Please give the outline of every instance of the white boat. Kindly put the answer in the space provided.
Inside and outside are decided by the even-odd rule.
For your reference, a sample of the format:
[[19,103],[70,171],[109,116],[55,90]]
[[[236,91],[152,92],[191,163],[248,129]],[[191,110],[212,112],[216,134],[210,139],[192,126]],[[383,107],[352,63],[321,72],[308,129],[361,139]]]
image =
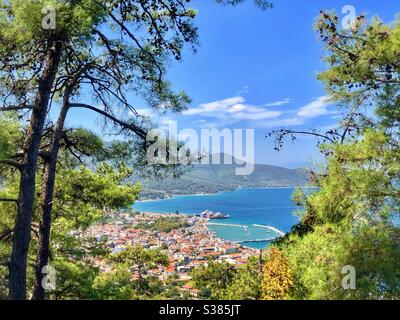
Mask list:
[[206,210],[200,214],[200,217],[208,219],[226,219],[230,218],[230,215],[226,215],[219,212],[213,213],[215,212],[208,210]]

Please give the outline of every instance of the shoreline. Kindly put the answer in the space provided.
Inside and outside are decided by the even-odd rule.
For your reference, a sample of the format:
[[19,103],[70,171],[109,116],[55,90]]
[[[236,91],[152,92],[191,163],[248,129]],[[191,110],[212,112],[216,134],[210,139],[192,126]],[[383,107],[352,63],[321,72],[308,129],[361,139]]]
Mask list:
[[[252,250],[258,250],[260,249],[244,245],[251,243],[268,243],[281,237],[287,234],[272,226],[257,224],[253,224],[249,225],[241,224],[217,223],[213,222],[212,223],[213,219],[200,218],[194,214],[180,213],[179,214],[173,213],[167,213],[146,211],[144,212],[139,212],[142,214],[156,216],[163,216],[167,215],[176,216],[185,216],[189,217],[198,218],[199,220],[196,219],[196,223],[205,227],[210,234],[212,234],[213,238],[219,241],[228,242],[236,246]],[[226,239],[217,235],[217,232],[209,228],[211,226],[215,226],[236,227],[245,228],[254,227],[267,229],[276,233],[278,236],[272,239],[266,240],[244,240],[239,243],[237,241]]]
[[[110,221],[94,225],[83,232],[82,236],[89,237],[103,244],[105,249],[109,249],[111,254],[123,252],[129,247],[141,246],[149,250],[156,249],[161,250],[167,254],[170,262],[169,267],[159,267],[148,272],[161,280],[174,273],[180,280],[187,282],[191,270],[206,265],[210,259],[220,262],[226,262],[236,267],[244,265],[253,257],[258,255],[259,249],[221,237],[207,226],[209,220],[191,215],[185,217],[187,224],[180,224],[173,227],[170,231],[143,227],[140,223],[151,224],[161,217],[171,216],[169,214],[143,211],[137,215],[132,216],[129,212],[112,211],[110,215]],[[111,268],[106,260],[100,259],[94,261],[99,268],[105,272]],[[182,215],[171,215],[177,217],[182,217]]]
[[[271,241],[267,241],[259,245],[255,244],[250,240],[259,239],[267,239],[271,235],[276,239],[285,235],[286,231],[279,230],[279,227],[274,226],[267,223],[249,223],[249,221],[239,221],[236,223],[237,227],[251,229],[251,234],[248,235],[250,238],[248,242],[245,241],[248,237],[241,234],[239,229],[236,233],[235,229],[229,228],[230,221],[222,221],[208,220],[206,224],[207,229],[213,232],[216,237],[225,241],[230,241],[234,242],[244,240],[240,245],[247,248],[256,249],[263,247],[267,247]],[[242,190],[246,191],[261,190],[295,190],[296,186],[272,186],[274,187],[239,188],[232,190],[222,191],[210,194],[201,193],[189,195],[175,195],[167,199],[143,200],[138,202],[138,212],[146,212],[158,215],[174,215],[176,214],[188,216],[196,216],[201,212],[187,208],[191,213],[184,212],[184,206],[182,212],[173,212],[174,206],[168,205],[164,210],[161,205],[165,200],[167,205],[168,201],[174,200],[178,202],[183,201],[191,201],[191,197],[204,197],[205,202],[211,201],[214,198],[207,198],[210,197]],[[146,210],[146,205],[144,204],[142,210],[140,204],[149,202],[155,203]],[[219,221],[222,225],[220,229],[212,226]],[[300,188],[313,190],[315,188],[304,186],[300,186]],[[265,236],[261,228],[266,229]],[[134,206],[133,209],[136,211]]]
[[[157,212],[145,211],[140,214],[155,216],[163,216],[167,215],[176,216],[186,216],[196,218],[196,225],[203,226],[216,242],[225,242],[237,247],[242,248],[253,251],[257,253],[259,249],[244,245],[247,243],[252,243],[271,242],[269,241],[264,241],[254,240],[244,241],[240,243],[218,236],[217,233],[209,228],[210,224],[209,224],[212,219],[205,218],[201,218],[193,214],[189,214],[181,213],[178,215],[175,213],[163,213]],[[250,226],[244,225],[236,225],[242,227],[248,227]],[[264,226],[258,225],[261,227],[266,228],[271,228],[268,226]]]
[[161,198],[149,199],[139,200],[134,203],[137,203],[154,202],[166,200],[176,199],[179,197],[186,197],[207,196],[212,196],[228,192],[233,192],[241,190],[264,190],[285,189],[294,189],[298,188],[313,189],[317,189],[316,187],[298,186],[273,186],[269,187],[253,187],[255,188],[247,187],[239,187],[235,189],[229,190],[219,191],[215,193],[207,193],[185,194],[176,194],[165,198]]

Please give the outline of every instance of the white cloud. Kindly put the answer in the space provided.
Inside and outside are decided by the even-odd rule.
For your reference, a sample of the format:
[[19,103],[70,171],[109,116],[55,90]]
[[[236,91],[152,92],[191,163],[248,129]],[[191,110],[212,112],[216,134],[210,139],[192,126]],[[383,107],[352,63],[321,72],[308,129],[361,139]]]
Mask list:
[[285,98],[285,99],[278,101],[270,103],[265,104],[264,106],[267,107],[276,107],[284,105],[289,104],[292,102],[292,99],[288,98]]
[[194,116],[199,115],[207,117],[214,118],[222,120],[233,120],[236,122],[242,120],[263,120],[267,119],[276,118],[282,115],[282,112],[276,111],[270,111],[262,107],[245,104],[245,100],[242,96],[234,97],[200,105],[199,107],[190,109],[183,112],[183,115],[190,116]]
[[258,126],[260,126],[268,128],[273,128],[289,126],[299,126],[305,124],[305,118],[297,117],[291,117],[293,118],[278,119],[270,120],[262,122],[260,122]]
[[229,110],[229,108],[237,104],[244,103],[245,101],[243,97],[237,96],[239,97],[235,97],[217,101],[200,105],[198,108],[192,108],[187,110],[183,112],[183,115],[207,115],[211,116],[217,112],[224,112]]
[[242,110],[247,112],[239,112],[234,114],[233,117],[240,120],[260,120],[267,119],[276,118],[282,115],[282,113],[281,112],[273,111],[266,111],[262,112],[258,111],[249,112],[249,110]]
[[333,114],[334,112],[328,110],[328,106],[332,105],[331,97],[327,96],[323,96],[314,101],[307,105],[301,108],[300,109],[297,114],[298,116],[306,118],[314,118],[325,115]]

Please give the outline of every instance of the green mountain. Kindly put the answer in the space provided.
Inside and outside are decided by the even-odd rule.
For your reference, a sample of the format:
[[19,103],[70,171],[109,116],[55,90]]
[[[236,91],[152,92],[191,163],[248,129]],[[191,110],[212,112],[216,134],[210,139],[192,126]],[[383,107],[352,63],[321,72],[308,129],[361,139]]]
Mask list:
[[255,165],[255,170],[250,176],[241,176],[235,175],[235,170],[238,165],[194,165],[193,169],[178,178],[174,178],[170,177],[162,180],[155,179],[141,180],[143,188],[141,199],[150,199],[167,198],[176,195],[203,194],[211,194],[223,191],[234,190],[240,188],[288,187],[303,186],[308,182],[308,176],[306,170],[302,169],[289,169],[267,165]]

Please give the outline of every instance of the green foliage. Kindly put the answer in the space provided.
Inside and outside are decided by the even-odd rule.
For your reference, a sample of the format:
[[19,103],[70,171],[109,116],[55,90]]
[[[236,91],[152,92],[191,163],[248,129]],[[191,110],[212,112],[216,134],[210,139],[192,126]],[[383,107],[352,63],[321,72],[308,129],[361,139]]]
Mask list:
[[[68,224],[70,228],[77,227],[89,227],[93,222],[98,221],[104,214],[104,210],[109,209],[121,209],[130,207],[136,200],[140,191],[140,185],[132,186],[124,183],[131,173],[128,167],[122,166],[115,170],[109,165],[103,163],[94,171],[84,167],[63,172],[59,172],[59,176],[57,179],[55,191],[57,196],[57,202],[54,210],[59,213],[59,219],[64,224]],[[67,212],[66,217],[61,212]],[[60,208],[56,205],[60,203]]]
[[[117,272],[112,271],[107,278],[106,274],[102,279],[103,286],[105,285],[110,286],[110,281],[109,277],[111,277],[111,283],[115,282],[115,277],[122,279],[125,279],[125,286],[123,285],[116,288],[119,291],[127,286],[131,292],[131,297],[129,298],[152,297],[159,290],[160,286],[155,280],[147,276],[149,270],[159,267],[168,267],[170,262],[168,257],[164,252],[157,250],[147,250],[140,246],[128,248],[123,252],[109,256],[109,260]],[[133,276],[137,277],[132,280]]]
[[[81,231],[104,218],[107,210],[122,210],[130,208],[137,198],[140,191],[140,185],[131,185],[125,182],[133,172],[123,163],[117,169],[106,163],[97,163],[97,168],[93,169],[84,166],[74,167],[68,162],[61,161],[57,171],[57,175],[53,208],[53,223],[51,241],[51,257],[50,264],[57,269],[57,290],[51,293],[49,298],[60,299],[96,299],[100,297],[93,286],[99,272],[92,264],[93,259],[105,256],[108,252],[94,241],[77,236],[77,232]],[[0,202],[0,234],[2,238],[0,242],[0,262],[5,265],[10,253],[12,232],[15,216],[15,203]],[[12,178],[19,173],[15,173],[3,180],[4,185],[1,190],[0,197],[15,199],[17,194],[19,180]],[[7,296],[6,284],[7,268],[0,268],[0,295]],[[29,257],[33,260],[36,254],[37,240],[37,235],[34,231]],[[81,147],[92,141],[98,141],[97,137],[90,135],[90,139],[86,134],[79,134],[80,137],[86,136],[86,138],[81,140]],[[34,271],[30,266],[28,271],[29,277],[28,287],[32,287]],[[39,186],[43,180],[43,175],[39,174],[37,180]],[[38,222],[36,213],[34,225]],[[92,152],[97,153],[92,144]],[[3,125],[2,129],[8,127]]]
[[202,266],[192,271],[193,282],[196,288],[200,289],[199,298],[209,300],[207,299],[234,300],[259,300],[262,294],[261,287],[261,279],[259,258],[253,256],[245,265],[237,267],[233,266],[228,263],[224,263],[212,261],[208,262],[207,266]]
[[228,288],[237,274],[237,270],[233,266],[228,263],[225,263],[209,261],[207,266],[201,266],[192,271],[193,282],[196,288],[201,289],[209,289],[211,293],[210,298],[213,299],[223,299],[227,293]]
[[[14,153],[17,149],[18,142],[21,137],[21,128],[17,117],[12,114],[2,114],[0,117],[0,199],[7,199],[14,200],[17,198],[18,182],[18,172],[14,169],[8,166],[4,165],[3,161],[10,159],[10,155]],[[0,201],[0,300],[7,299],[7,279],[8,269],[7,265],[10,251],[9,243],[11,239],[15,217],[16,203],[14,202]]]
[[158,250],[151,250],[145,249],[140,246],[135,246],[137,247],[132,247],[118,254],[110,255],[109,259],[119,265],[123,265],[131,270],[136,270],[140,278],[147,274],[148,270],[152,269],[158,266],[169,266],[169,258],[162,252]]
[[[400,252],[395,240],[399,235],[399,231],[381,224],[377,224],[372,227],[368,225],[363,225],[349,233],[348,226],[326,225],[316,227],[314,232],[308,234],[302,238],[293,237],[291,243],[285,250],[286,254],[294,272],[295,284],[292,297],[298,299],[390,299],[394,297],[398,297],[400,288],[398,284],[399,270],[399,257]],[[355,266],[356,272],[356,290],[343,290],[342,285],[343,276],[342,268],[347,265]]]
[[[399,179],[400,175],[399,158],[399,147],[391,145],[389,136],[381,131],[366,129],[360,138],[343,144],[326,145],[322,148],[329,148],[331,156],[327,160],[326,173],[318,179],[319,190],[308,195],[297,197],[304,209],[302,219],[302,225],[309,228],[305,233],[294,232],[280,244],[289,260],[295,279],[293,298],[302,299],[387,299],[399,297],[399,248],[397,244],[400,230],[394,222],[398,217],[400,206]],[[347,265],[355,266],[357,273],[357,290],[343,290],[341,284],[343,277],[342,268]]]
[[174,230],[177,230],[183,228],[190,226],[189,225],[186,218],[184,217],[162,217],[157,219],[151,223],[143,222],[137,224],[136,227],[137,229],[141,229],[168,233]]
[[12,114],[2,114],[0,117],[0,160],[4,160],[9,159],[11,155],[15,153],[17,140],[18,141],[21,136],[20,125],[16,116]]
[[99,269],[90,265],[90,264],[80,261],[71,260],[60,257],[53,261],[52,264],[56,271],[57,282],[56,283],[57,286],[55,290],[49,293],[49,299],[61,300],[62,299],[67,300],[86,299],[96,299],[98,296],[94,283],[100,275]]
[[260,260],[256,257],[252,257],[245,265],[240,267],[234,278],[228,287],[225,294],[223,298],[229,300],[259,300],[261,297],[261,288],[260,265]]
[[[369,23],[364,16],[357,17],[357,23],[349,30],[339,30],[338,16],[333,12],[321,13],[315,25],[329,52],[326,59],[330,68],[318,76],[326,85],[328,93],[341,105],[356,112],[363,106],[373,110],[379,116],[378,122],[384,126],[394,129],[399,126],[399,98],[398,94],[400,87],[398,80],[399,73],[400,23],[398,19],[388,26],[376,17]],[[361,113],[362,118],[368,117],[365,113]]]
[[393,214],[399,211],[398,202],[387,201],[387,197],[398,197],[398,188],[400,167],[399,165],[400,155],[398,147],[392,148],[385,133],[368,129],[360,141],[352,141],[341,145],[323,146],[332,150],[333,156],[328,159],[327,169],[329,173],[326,177],[320,180],[319,184],[321,191],[310,196],[309,200],[313,205],[319,220],[330,222],[338,222],[343,220],[366,219],[372,220],[387,219],[388,212]]
[[[342,30],[338,28],[339,18],[333,13],[322,13],[315,25],[330,52],[327,58],[330,68],[319,76],[325,82],[328,92],[338,104],[350,110],[342,124],[348,134],[344,140],[322,145],[321,150],[327,155],[325,171],[315,176],[316,191],[311,193],[297,191],[295,199],[302,208],[301,213],[302,222],[293,232],[277,243],[287,259],[295,283],[289,297],[297,299],[396,299],[400,298],[399,249],[398,242],[400,231],[398,221],[400,210],[400,151],[398,137],[398,103],[399,88],[398,81],[399,21],[394,22],[391,26],[383,24],[376,18],[369,25],[364,17],[359,17],[351,30]],[[356,290],[347,290],[342,287],[342,268],[349,265],[356,269]],[[375,112],[375,116],[360,111],[363,106]]]
[[119,268],[119,269],[109,272],[101,273],[95,280],[93,286],[97,293],[96,298],[102,300],[131,300],[135,298],[135,289],[134,285],[130,279],[131,275],[127,269],[123,269]]
[[40,40],[44,37],[49,37],[49,33],[44,31],[42,27],[42,22],[44,17],[43,8],[53,8],[57,14],[56,18],[57,25],[56,32],[64,36],[83,38],[91,34],[93,26],[100,22],[103,17],[105,12],[94,1],[84,0],[79,2],[75,1],[64,2],[56,0],[13,0],[9,1],[9,9],[12,14],[13,18],[7,21],[9,27],[6,31],[4,28],[2,36],[7,36],[12,37],[18,43],[22,43],[34,40]]

